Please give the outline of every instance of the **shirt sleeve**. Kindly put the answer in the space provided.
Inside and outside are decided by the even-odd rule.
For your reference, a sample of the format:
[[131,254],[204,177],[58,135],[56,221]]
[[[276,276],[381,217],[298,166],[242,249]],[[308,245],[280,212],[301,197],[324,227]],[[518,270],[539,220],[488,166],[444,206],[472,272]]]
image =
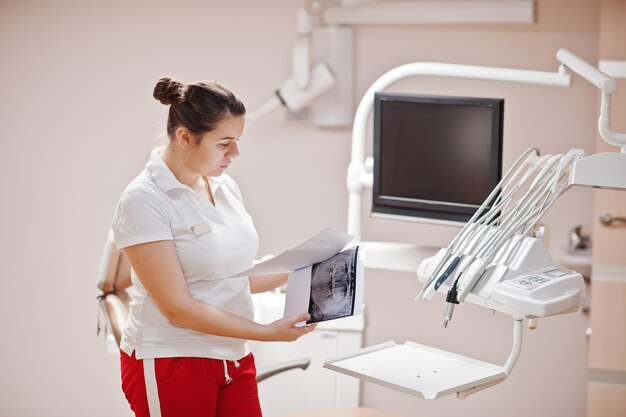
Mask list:
[[167,210],[158,197],[148,190],[140,189],[128,190],[122,195],[115,211],[112,227],[113,233],[118,250],[119,249],[143,243],[164,240],[173,240],[173,236],[168,216]]

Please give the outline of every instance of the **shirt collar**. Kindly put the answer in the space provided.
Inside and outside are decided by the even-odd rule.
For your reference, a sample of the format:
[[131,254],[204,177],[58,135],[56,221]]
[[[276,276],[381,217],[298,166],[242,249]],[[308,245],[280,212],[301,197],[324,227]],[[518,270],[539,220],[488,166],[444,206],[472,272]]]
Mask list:
[[[151,153],[150,158],[146,166],[146,169],[156,184],[162,191],[167,192],[173,189],[179,189],[192,190],[190,187],[180,182],[174,175],[165,163],[161,157],[162,154],[165,149],[165,146],[161,146],[154,149]],[[213,187],[213,193],[226,181],[225,174],[218,177],[208,177]]]

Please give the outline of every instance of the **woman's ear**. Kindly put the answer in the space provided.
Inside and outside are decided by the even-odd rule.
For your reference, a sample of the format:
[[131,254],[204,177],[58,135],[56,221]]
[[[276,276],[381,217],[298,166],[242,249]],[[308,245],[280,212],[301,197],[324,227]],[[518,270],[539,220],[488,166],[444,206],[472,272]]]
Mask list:
[[175,132],[175,140],[178,146],[187,151],[193,145],[192,138],[193,137],[191,133],[187,128],[183,127],[178,127]]

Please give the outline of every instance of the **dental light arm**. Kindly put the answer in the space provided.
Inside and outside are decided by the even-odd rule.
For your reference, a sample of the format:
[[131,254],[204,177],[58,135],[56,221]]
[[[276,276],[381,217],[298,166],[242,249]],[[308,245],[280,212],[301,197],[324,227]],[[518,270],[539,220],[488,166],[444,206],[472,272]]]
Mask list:
[[617,81],[605,74],[595,67],[581,59],[566,49],[557,50],[556,59],[561,62],[563,66],[567,67],[593,84],[607,94],[613,94],[617,88]]
[[609,144],[621,147],[621,152],[611,152],[599,153],[587,156],[577,161],[572,171],[570,178],[570,184],[596,187],[622,189],[626,189],[626,134],[613,131],[610,126],[610,109],[611,95],[617,90],[617,82],[596,68],[564,49],[557,51],[557,58],[561,63],[561,72],[565,73],[568,69],[578,74],[601,90],[601,98],[600,113],[598,121],[598,131],[601,137]]
[[598,122],[598,129],[601,136],[607,143],[621,147],[622,153],[626,152],[626,134],[614,132],[610,126],[610,103],[611,95],[617,90],[617,82],[602,72],[565,49],[560,49],[557,53],[557,59],[561,62],[563,66],[575,72],[597,87],[602,91],[600,114]]
[[282,105],[295,113],[299,112],[307,107],[318,97],[330,88],[335,84],[335,80],[332,74],[328,68],[324,63],[318,63],[310,72],[308,78],[308,82],[305,87],[301,87],[301,82],[296,75],[286,81],[276,90],[275,94],[272,98],[249,114],[248,118],[251,120],[259,120],[274,110]]
[[292,76],[277,89],[274,96],[258,108],[251,112],[247,117],[251,120],[259,120],[282,105],[294,113],[298,113],[309,106],[322,94],[335,85],[335,78],[325,63],[320,62],[311,68],[310,49],[310,39],[312,27],[312,16],[303,6],[297,9],[297,38],[292,49]]

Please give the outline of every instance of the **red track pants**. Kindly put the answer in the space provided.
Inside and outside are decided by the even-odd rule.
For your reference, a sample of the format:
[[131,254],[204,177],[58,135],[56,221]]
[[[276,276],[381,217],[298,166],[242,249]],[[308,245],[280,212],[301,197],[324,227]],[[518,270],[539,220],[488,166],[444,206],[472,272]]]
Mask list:
[[136,359],[135,354],[129,356],[121,351],[121,367],[122,387],[129,404],[137,417],[258,417],[262,415],[259,402],[254,359],[252,353],[238,361],[226,361],[214,359],[189,357],[176,358]]

